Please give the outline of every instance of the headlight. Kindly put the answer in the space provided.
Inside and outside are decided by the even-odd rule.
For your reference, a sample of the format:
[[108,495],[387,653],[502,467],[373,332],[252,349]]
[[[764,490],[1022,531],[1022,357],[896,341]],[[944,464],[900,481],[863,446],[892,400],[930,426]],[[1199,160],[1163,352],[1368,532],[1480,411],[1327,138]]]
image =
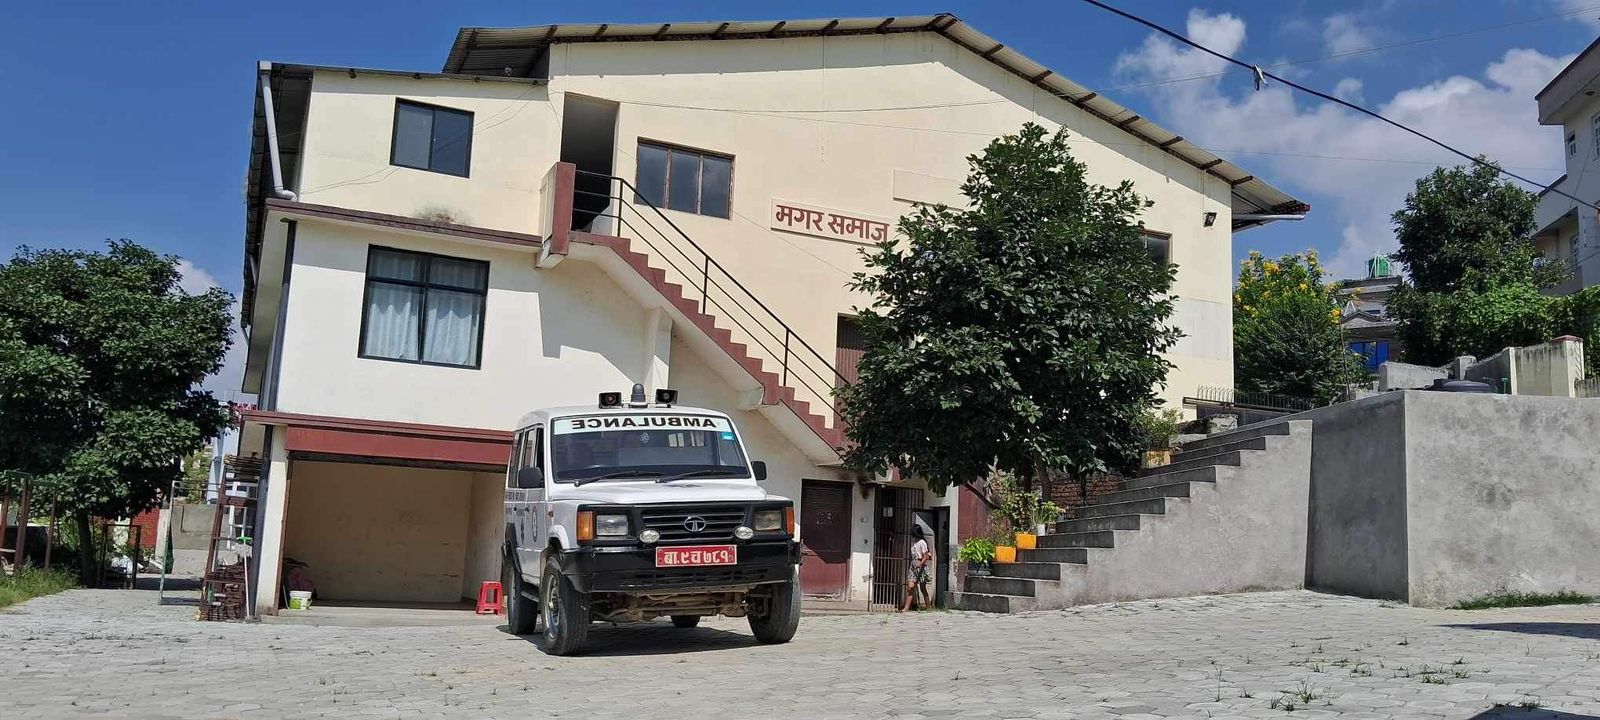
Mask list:
[[611,514],[612,515],[596,515],[595,522],[596,535],[600,537],[613,537],[626,536],[628,532],[628,516]]
[[740,525],[734,529],[734,536],[740,540],[748,540],[752,538],[755,532],[750,528],[746,526]]
[[775,531],[783,529],[783,510],[759,510],[754,513],[753,520],[753,529],[757,531]]
[[658,541],[660,537],[660,533],[656,530],[652,529],[645,529],[639,533],[638,537],[641,542],[647,544],[652,544]]

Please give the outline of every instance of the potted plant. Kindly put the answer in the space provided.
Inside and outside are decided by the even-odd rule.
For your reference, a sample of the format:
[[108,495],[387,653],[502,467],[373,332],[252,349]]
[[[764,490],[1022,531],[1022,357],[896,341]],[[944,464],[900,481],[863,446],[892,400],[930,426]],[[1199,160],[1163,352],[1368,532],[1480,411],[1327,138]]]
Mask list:
[[980,576],[988,576],[991,571],[991,564],[995,561],[996,549],[995,544],[987,538],[969,538],[960,545],[957,552],[957,559],[967,565],[967,575]]
[[1172,445],[1178,434],[1182,416],[1179,410],[1168,408],[1159,410],[1148,410],[1139,418],[1138,427],[1142,439],[1143,455],[1143,466],[1147,468],[1164,466],[1170,464],[1173,452]]
[[1059,521],[1062,509],[1050,500],[1041,500],[1032,508],[1031,519],[1036,534],[1043,535],[1048,533],[1050,524]]

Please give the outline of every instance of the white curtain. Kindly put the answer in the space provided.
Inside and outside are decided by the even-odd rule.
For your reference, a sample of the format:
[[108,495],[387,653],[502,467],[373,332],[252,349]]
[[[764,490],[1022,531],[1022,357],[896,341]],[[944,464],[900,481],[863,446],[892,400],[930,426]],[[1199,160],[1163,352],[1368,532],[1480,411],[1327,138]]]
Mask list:
[[434,285],[444,285],[466,289],[475,289],[482,290],[486,285],[486,276],[487,266],[482,263],[461,261],[437,257],[432,259],[429,275],[429,284]]
[[[424,361],[460,365],[476,365],[478,352],[477,341],[481,312],[482,297],[474,294],[431,289],[428,298],[426,337],[426,347],[423,354]],[[438,268],[437,264],[434,269],[436,279]]]
[[363,345],[365,354],[377,357],[408,360],[418,360],[418,315],[420,311],[421,290],[417,288],[376,282],[369,287],[366,328]]

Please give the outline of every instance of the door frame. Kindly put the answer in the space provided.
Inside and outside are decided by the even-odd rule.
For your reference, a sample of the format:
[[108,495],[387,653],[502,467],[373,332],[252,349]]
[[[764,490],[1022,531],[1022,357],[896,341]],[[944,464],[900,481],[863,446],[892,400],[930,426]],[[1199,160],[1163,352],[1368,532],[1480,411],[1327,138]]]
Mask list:
[[849,601],[851,594],[851,568],[853,557],[853,534],[855,511],[854,489],[852,483],[816,478],[802,478],[798,512],[800,516],[798,520],[801,539],[802,563],[804,562],[806,551],[804,540],[805,516],[805,490],[808,485],[825,487],[830,491],[842,491],[846,500],[844,521],[840,525],[845,536],[843,544],[845,555],[842,564],[842,580],[838,595],[808,594],[802,586],[802,597],[833,601]]

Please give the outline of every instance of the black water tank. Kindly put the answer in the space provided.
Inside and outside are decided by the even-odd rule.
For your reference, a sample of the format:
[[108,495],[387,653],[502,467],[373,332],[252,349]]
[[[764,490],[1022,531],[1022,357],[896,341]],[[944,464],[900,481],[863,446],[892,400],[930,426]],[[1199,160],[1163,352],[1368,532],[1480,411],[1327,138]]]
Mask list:
[[1488,384],[1474,381],[1442,379],[1435,379],[1431,386],[1426,389],[1433,391],[1467,393],[1495,393],[1495,389]]

